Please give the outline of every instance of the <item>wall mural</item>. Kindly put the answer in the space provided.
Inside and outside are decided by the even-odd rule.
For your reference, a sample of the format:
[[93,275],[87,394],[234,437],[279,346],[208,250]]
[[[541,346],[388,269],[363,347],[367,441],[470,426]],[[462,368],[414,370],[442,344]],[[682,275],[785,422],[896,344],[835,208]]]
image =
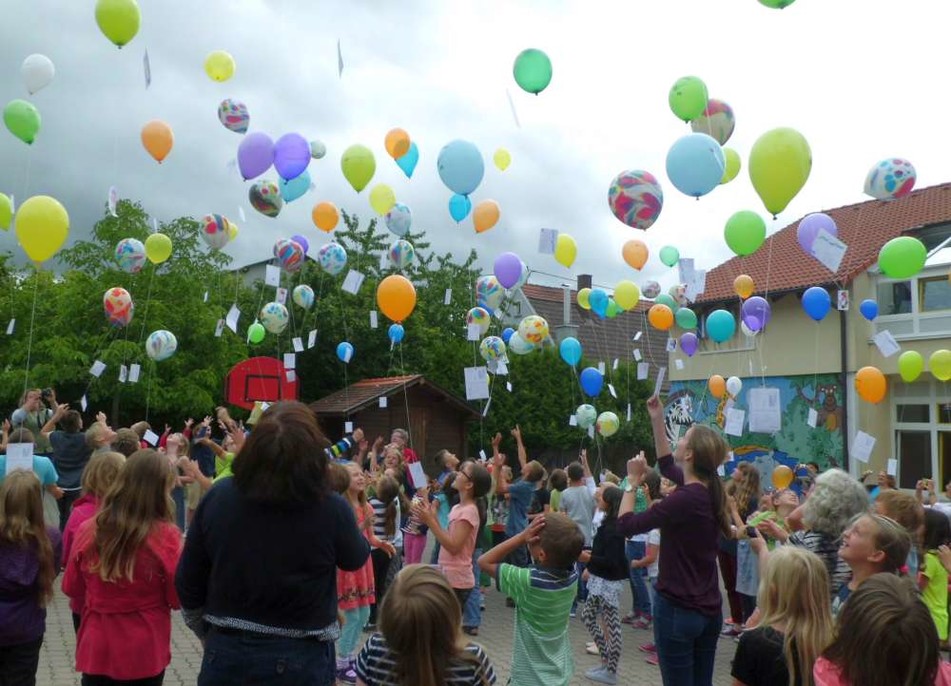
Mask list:
[[[843,438],[844,390],[836,373],[788,377],[765,377],[765,386],[779,388],[782,411],[782,428],[776,435],[750,433],[745,421],[743,436],[725,436],[733,450],[735,460],[751,461],[757,466],[765,485],[770,485],[773,467],[781,463],[793,468],[798,463],[816,461],[822,469],[843,466]],[[709,394],[706,380],[672,382],[665,404],[665,414],[669,438],[673,441],[695,422],[708,425],[723,431],[728,398],[718,399]],[[736,408],[747,410],[747,390],[764,384],[759,378],[744,379],[744,386],[735,402]],[[816,428],[809,427],[808,422],[809,408],[817,410],[818,419]],[[728,475],[732,470],[733,464],[727,463],[726,468]]]

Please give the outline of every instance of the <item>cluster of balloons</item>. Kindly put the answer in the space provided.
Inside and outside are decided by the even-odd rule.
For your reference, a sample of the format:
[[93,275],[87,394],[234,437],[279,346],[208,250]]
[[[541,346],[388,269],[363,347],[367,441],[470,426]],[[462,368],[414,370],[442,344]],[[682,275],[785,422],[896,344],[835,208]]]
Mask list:
[[[899,356],[898,369],[903,381],[910,383],[918,379],[924,369],[924,357],[918,351],[905,351]],[[932,375],[938,380],[943,382],[951,380],[951,351],[944,349],[933,352],[929,358],[929,365]]]

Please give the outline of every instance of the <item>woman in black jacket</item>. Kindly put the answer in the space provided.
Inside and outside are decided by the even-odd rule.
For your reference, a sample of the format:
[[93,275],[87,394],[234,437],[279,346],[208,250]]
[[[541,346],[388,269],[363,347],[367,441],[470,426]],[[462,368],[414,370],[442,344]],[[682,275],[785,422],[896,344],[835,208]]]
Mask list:
[[597,498],[598,506],[605,516],[594,537],[591,552],[582,552],[581,561],[588,565],[584,575],[587,581],[588,597],[582,615],[586,627],[593,638],[601,656],[602,664],[586,671],[585,676],[596,683],[617,684],[617,669],[621,648],[620,594],[629,577],[628,565],[625,550],[625,538],[617,529],[618,512],[623,493],[615,486],[606,483]]

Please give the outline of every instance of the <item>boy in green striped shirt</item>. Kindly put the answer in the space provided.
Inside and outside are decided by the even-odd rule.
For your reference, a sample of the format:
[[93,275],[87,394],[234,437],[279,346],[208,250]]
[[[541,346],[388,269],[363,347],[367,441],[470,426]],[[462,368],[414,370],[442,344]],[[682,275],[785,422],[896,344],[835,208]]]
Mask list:
[[[480,568],[498,580],[500,589],[516,602],[515,636],[510,681],[511,686],[567,686],[573,674],[574,666],[568,631],[569,615],[576,594],[577,580],[574,566],[583,548],[583,537],[577,525],[563,513],[550,512],[534,519],[524,531],[486,552],[478,560]],[[524,545],[528,545],[534,565],[526,568],[501,563],[513,550]]]

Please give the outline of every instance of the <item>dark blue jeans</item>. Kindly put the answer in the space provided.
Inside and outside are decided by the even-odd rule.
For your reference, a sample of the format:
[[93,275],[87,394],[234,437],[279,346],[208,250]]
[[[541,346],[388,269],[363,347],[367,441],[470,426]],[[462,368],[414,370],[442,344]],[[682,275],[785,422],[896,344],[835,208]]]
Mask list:
[[225,633],[213,628],[206,639],[198,686],[234,686],[242,684],[279,684],[283,686],[333,686],[335,682],[335,649],[333,643],[307,639],[291,639],[278,637],[256,636],[245,633]]
[[[647,585],[647,568],[634,569],[629,567],[629,576],[633,602],[632,610],[647,618],[651,617],[651,600]],[[646,544],[642,541],[627,541],[625,546],[626,556],[628,563],[642,559],[646,553]]]
[[656,593],[653,619],[654,637],[664,686],[711,686],[717,645],[723,618],[719,614],[711,616],[680,606],[660,593]]

